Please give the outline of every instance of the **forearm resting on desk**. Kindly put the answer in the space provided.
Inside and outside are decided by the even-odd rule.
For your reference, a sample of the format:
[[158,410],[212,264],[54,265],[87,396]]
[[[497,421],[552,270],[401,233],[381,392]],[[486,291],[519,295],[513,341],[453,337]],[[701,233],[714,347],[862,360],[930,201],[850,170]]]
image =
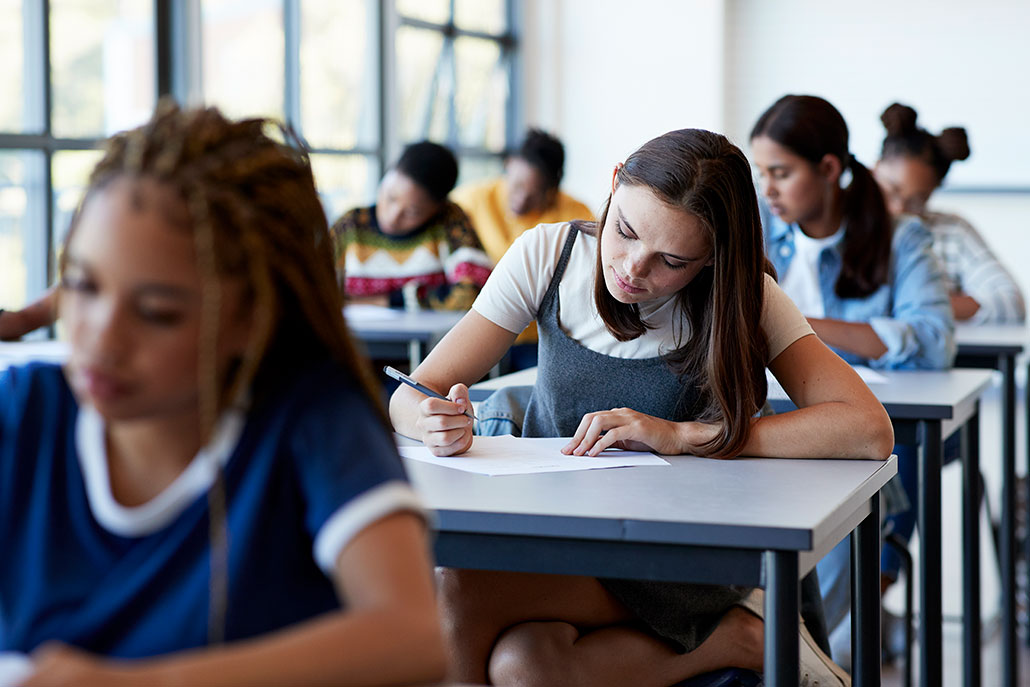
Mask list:
[[807,318],[819,339],[829,346],[844,350],[871,360],[875,360],[887,353],[887,348],[870,324],[859,322],[852,322],[833,319]]

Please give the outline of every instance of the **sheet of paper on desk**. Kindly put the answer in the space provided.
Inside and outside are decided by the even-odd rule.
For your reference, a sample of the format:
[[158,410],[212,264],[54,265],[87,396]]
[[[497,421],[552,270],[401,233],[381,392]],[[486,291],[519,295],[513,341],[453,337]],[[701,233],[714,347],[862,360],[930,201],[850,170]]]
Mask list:
[[493,476],[640,466],[668,466],[669,462],[650,453],[623,451],[605,451],[599,457],[579,456],[567,456],[559,450],[569,442],[569,438],[518,438],[509,436],[475,437],[470,450],[458,456],[436,457],[427,448],[420,446],[404,446],[399,449],[402,455],[411,459],[475,473]]
[[27,678],[33,673],[33,668],[30,659],[24,654],[13,652],[0,652],[0,687],[14,687],[19,684]]
[[349,304],[344,307],[344,315],[346,320],[350,322],[355,322],[376,321],[401,318],[404,314],[403,310],[382,306],[367,304]]
[[[853,368],[867,385],[888,383],[888,377],[866,366],[856,365]],[[767,369],[766,371],[768,384],[771,392],[774,389],[778,390],[782,395],[787,396],[778,381],[773,375],[771,371]]]

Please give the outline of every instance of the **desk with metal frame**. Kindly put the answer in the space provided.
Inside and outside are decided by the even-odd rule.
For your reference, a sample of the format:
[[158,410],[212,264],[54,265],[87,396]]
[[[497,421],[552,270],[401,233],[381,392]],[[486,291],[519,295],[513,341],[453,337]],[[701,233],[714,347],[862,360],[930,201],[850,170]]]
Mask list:
[[854,529],[852,552],[855,584],[854,681],[856,685],[879,685],[879,489],[897,472],[896,457],[885,461],[746,459],[727,461],[678,456],[667,458],[672,466],[489,477],[410,460],[405,463],[417,491],[435,513],[437,563],[452,567],[651,580],[765,586],[765,685],[796,687],[799,673],[798,633],[799,581],[827,551]]
[[392,312],[385,312],[383,317],[347,318],[348,327],[355,337],[367,346],[372,357],[408,357],[410,369],[414,370],[428,352],[467,313],[460,311],[444,311],[422,310],[413,312],[400,311]]
[[[1024,325],[959,325],[956,329],[958,352],[955,366],[998,370],[1002,376],[1001,408],[1002,482],[1002,502],[1000,536],[1002,602],[1002,642],[1003,686],[1014,687],[1019,682],[1019,655],[1017,649],[1018,622],[1016,615],[1016,563],[1017,547],[1015,530],[1016,444],[1016,384],[1015,379],[1016,359],[1024,350],[1030,336]],[[1030,428],[1030,401],[1027,405],[1027,423]],[[1030,450],[1028,450],[1027,467],[1030,475]],[[1030,532],[1030,510],[1028,510],[1027,525]],[[1030,397],[1030,383],[1026,391]]]
[[[980,646],[981,642],[979,580],[979,414],[979,399],[990,384],[991,373],[983,370],[953,370],[949,371],[881,371],[888,381],[869,386],[891,416],[897,442],[919,445],[919,499],[917,515],[920,531],[920,604],[922,621],[919,630],[921,685],[940,685],[942,680],[941,495],[941,473],[943,440],[961,428],[966,426],[971,450],[963,452],[963,577],[965,684],[972,687],[980,684],[981,666]],[[531,384],[535,382],[535,368],[473,385],[470,396],[474,401],[482,400],[499,387]],[[780,413],[793,409],[793,404],[780,389],[772,388],[769,397],[770,404]]]

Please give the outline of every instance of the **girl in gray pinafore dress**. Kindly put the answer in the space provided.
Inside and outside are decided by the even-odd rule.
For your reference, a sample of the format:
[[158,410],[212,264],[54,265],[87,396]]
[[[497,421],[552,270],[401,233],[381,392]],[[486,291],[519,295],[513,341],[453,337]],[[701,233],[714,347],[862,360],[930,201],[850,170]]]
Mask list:
[[[448,392],[448,399],[425,398],[405,385],[391,399],[391,417],[398,432],[420,439],[438,455],[462,454],[473,442],[467,385],[483,377],[533,318],[539,325],[539,370],[534,388],[501,390],[479,411],[482,434],[494,434],[516,429],[525,437],[574,437],[564,452],[595,454],[604,448],[645,446],[657,452],[731,458],[737,455],[885,459],[894,440],[888,417],[856,373],[813,336],[810,325],[769,276],[750,164],[725,137],[701,130],[679,130],[651,140],[616,168],[610,199],[599,223],[541,226],[525,234],[498,265],[472,310],[412,373],[422,384]],[[483,571],[441,570],[438,580],[455,681],[501,684],[667,685],[720,667],[762,670],[761,607],[747,588]],[[849,681],[802,628],[801,673],[806,682],[843,687]],[[757,418],[766,400],[766,365],[802,409],[798,412]]]

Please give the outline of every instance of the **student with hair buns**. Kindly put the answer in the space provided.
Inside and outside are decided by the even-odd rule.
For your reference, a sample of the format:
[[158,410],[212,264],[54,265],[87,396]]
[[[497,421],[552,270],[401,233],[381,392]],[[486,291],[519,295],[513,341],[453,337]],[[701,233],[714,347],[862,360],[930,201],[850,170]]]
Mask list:
[[[540,334],[540,367],[520,429],[526,437],[570,437],[564,453],[593,456],[610,446],[730,459],[736,456],[886,458],[894,439],[888,417],[856,373],[814,336],[806,320],[775,283],[764,254],[757,201],[748,160],[724,137],[705,130],[672,131],[646,143],[613,169],[610,195],[598,223],[574,222],[541,225],[522,234],[500,262],[471,310],[411,375],[430,388],[448,391],[448,400],[427,398],[405,385],[393,394],[390,406],[395,427],[442,456],[462,454],[474,443],[467,385],[481,378],[500,358],[529,322],[536,320]],[[455,680],[502,685],[628,685],[665,687],[689,677],[729,667],[762,671],[761,591],[737,587],[657,583],[572,576],[446,569],[438,575]],[[803,623],[800,640],[802,683],[842,687],[848,679],[821,651]],[[794,412],[757,418],[766,399],[768,366],[800,409]]]
[[[943,369],[951,366],[955,352],[953,323],[945,276],[932,250],[932,236],[915,217],[891,217],[880,189],[870,171],[849,152],[849,133],[844,119],[832,104],[816,96],[786,95],[760,115],[751,133],[752,157],[760,177],[763,199],[761,208],[767,254],[778,272],[781,286],[807,317],[817,335],[850,363],[885,369]],[[850,600],[850,554],[845,540],[819,563],[818,570],[835,659],[844,664],[849,663],[850,630],[846,617]],[[886,505],[896,533],[907,539],[914,529],[915,517],[892,481],[894,499]],[[896,445],[902,485],[909,494],[909,476],[914,481],[917,467],[916,446]],[[887,548],[881,561],[884,580],[896,578],[901,561]]]
[[518,236],[536,225],[574,220],[593,220],[593,214],[587,206],[562,191],[560,187],[564,172],[565,148],[559,139],[539,129],[530,129],[518,149],[506,158],[504,176],[495,180],[459,187],[451,196],[468,214],[483,245],[491,259],[496,264]]
[[352,209],[335,222],[331,229],[335,245],[337,271],[348,301],[397,306],[405,305],[402,293],[405,285],[413,282],[418,285],[418,299],[421,305],[441,309],[467,310],[490,274],[490,263],[466,214],[447,198],[458,178],[458,163],[449,149],[436,143],[424,141],[406,146],[398,161],[380,180],[375,206]]
[[265,134],[265,120],[227,121],[216,109],[183,110],[164,100],[148,124],[111,138],[72,223],[60,264],[59,314],[68,334],[71,358],[64,367],[39,363],[7,369],[0,377],[0,661],[29,673],[22,686],[405,684],[441,678],[445,652],[436,612],[424,517],[406,478],[371,376],[348,334],[333,270],[328,228],[306,155],[285,132],[289,146]]
[[973,226],[960,216],[931,211],[926,207],[934,191],[941,186],[953,161],[968,159],[970,150],[965,129],[956,127],[945,128],[938,136],[917,125],[917,113],[913,108],[895,102],[880,116],[887,133],[883,143],[880,158],[872,170],[885,195],[890,212],[896,216],[904,213],[918,216],[933,235],[935,252],[941,260],[950,282],[950,297],[954,315],[957,320],[980,324],[1020,323],[1024,321],[1025,311],[1021,289]]

